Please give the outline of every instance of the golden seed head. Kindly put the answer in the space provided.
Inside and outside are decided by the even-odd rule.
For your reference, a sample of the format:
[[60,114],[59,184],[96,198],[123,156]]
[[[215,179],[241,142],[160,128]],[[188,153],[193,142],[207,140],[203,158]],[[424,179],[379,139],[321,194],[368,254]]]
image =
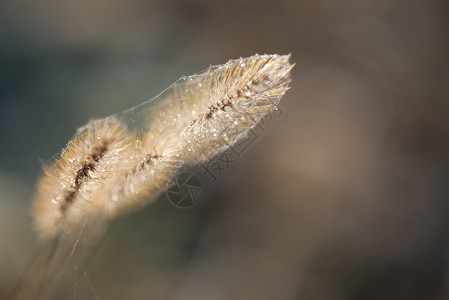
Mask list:
[[44,174],[38,183],[33,209],[36,227],[42,239],[54,238],[61,233],[71,233],[81,225],[90,222],[99,216],[110,218],[145,205],[167,187],[181,166],[205,162],[225,150],[244,136],[267,114],[276,108],[281,98],[289,88],[291,66],[289,56],[269,55],[257,55],[244,59],[231,60],[224,65],[214,66],[200,74],[182,78],[157,97],[136,107],[102,120],[93,121],[83,127],[50,165],[44,165]]

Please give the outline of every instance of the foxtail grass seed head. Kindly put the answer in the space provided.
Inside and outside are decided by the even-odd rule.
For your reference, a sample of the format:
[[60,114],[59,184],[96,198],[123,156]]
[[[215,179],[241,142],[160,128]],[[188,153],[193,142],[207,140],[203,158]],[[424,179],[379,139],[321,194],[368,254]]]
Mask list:
[[111,218],[134,209],[141,208],[167,188],[181,166],[206,162],[225,150],[247,134],[267,114],[276,108],[281,98],[289,88],[291,66],[288,55],[256,55],[245,59],[231,60],[222,65],[214,66],[199,74],[181,78],[157,97],[119,114],[89,123],[72,139],[52,163],[43,167],[44,174],[38,183],[36,196],[33,206],[35,225],[42,239],[54,238],[62,233],[70,233],[82,224],[89,223],[98,216]]
[[220,153],[236,142],[252,128],[257,125],[264,116],[276,108],[281,98],[289,88],[290,78],[290,71],[293,66],[289,64],[289,56],[269,55],[256,55],[248,58],[228,61],[226,64],[212,67],[200,74],[181,78],[167,93],[166,100],[157,105],[157,109],[149,108],[150,122],[149,127],[159,130],[169,130],[177,137],[181,131],[180,146],[184,148],[183,157],[184,163],[191,164],[208,161],[216,155]]
[[161,132],[156,132],[151,131],[140,137],[134,136],[133,139],[132,151],[128,153],[115,177],[107,184],[111,187],[102,195],[106,197],[99,203],[105,203],[105,211],[109,217],[113,217],[118,214],[122,214],[132,210],[144,207],[147,203],[155,199],[167,186],[175,175],[177,170],[182,166],[181,157],[181,149],[178,145],[177,140],[173,139]]
[[32,211],[38,232],[43,239],[51,238],[63,231],[70,231],[75,224],[83,223],[90,214],[92,205],[96,201],[95,194],[104,189],[105,184],[115,172],[130,144],[129,136],[118,121],[114,123],[112,119],[104,122],[96,121],[89,122],[84,131],[78,133],[67,145],[62,151],[59,157],[54,158],[52,163],[43,166],[44,175],[38,180],[37,192]]

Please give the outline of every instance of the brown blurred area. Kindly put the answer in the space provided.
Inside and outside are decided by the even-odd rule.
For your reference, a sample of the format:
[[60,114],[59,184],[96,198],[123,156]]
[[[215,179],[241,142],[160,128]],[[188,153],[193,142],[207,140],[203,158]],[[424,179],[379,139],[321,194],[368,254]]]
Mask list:
[[17,279],[30,257],[36,241],[28,211],[36,180],[40,173],[40,159],[46,159],[60,150],[78,127],[92,118],[103,117],[130,107],[156,95],[181,76],[197,72],[212,64],[221,64],[229,59],[265,53],[290,54],[294,63],[291,88],[281,102],[282,116],[271,120],[261,136],[218,182],[208,187],[208,192],[195,207],[177,210],[164,198],[143,210],[116,221],[89,262],[86,278],[81,278],[68,293],[72,299],[305,299],[324,300],[357,299],[448,299],[449,292],[449,5],[445,0],[281,1],[159,0],[49,1],[13,1],[2,4],[0,15],[0,129],[2,140],[0,152],[0,298]]

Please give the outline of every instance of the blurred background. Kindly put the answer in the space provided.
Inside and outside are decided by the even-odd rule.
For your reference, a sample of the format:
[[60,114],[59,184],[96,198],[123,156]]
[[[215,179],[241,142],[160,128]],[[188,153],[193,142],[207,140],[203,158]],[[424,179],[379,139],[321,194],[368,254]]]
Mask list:
[[353,1],[183,0],[161,1],[126,0],[66,1],[3,1],[0,13],[0,299],[16,281],[30,259],[36,240],[29,209],[42,162],[59,152],[78,128],[93,118],[104,117],[131,107],[153,97],[183,75],[189,75],[229,59],[267,53],[290,54],[295,64],[291,87],[281,102],[282,114],[269,120],[254,142],[215,183],[201,172],[199,178],[207,190],[197,205],[188,209],[176,208],[163,196],[153,205],[114,222],[88,264],[85,284],[73,283],[77,293],[68,292],[72,299],[307,299],[321,300],[362,299],[449,299],[449,6],[446,0],[373,0]]

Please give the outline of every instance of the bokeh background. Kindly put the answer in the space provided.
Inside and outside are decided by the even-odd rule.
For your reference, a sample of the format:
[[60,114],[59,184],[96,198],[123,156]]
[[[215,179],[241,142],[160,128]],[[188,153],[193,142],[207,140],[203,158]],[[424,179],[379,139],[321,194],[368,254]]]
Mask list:
[[90,283],[72,285],[77,292],[68,291],[71,299],[310,299],[318,300],[369,299],[449,299],[449,6],[447,0],[306,0],[302,1],[234,0],[121,0],[47,1],[3,1],[0,11],[0,298],[16,282],[31,256],[36,243],[29,210],[41,164],[61,149],[78,128],[93,118],[104,117],[136,105],[156,95],[180,77],[200,71],[210,64],[221,64],[229,59],[265,53],[291,54],[291,61],[296,63],[292,76],[292,87],[281,102],[282,116],[272,119],[261,136],[215,184],[211,184],[199,203],[190,209],[177,209],[163,197],[145,209],[114,222],[87,266]]

